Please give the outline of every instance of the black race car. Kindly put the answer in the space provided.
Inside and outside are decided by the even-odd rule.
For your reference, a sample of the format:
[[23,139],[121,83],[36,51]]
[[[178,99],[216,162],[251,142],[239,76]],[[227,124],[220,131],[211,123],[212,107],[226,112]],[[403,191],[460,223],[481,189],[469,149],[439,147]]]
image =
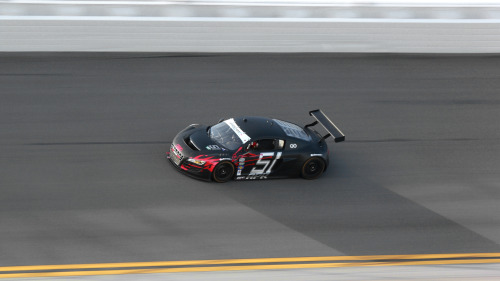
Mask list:
[[[221,120],[213,126],[207,126],[196,124],[190,125],[176,135],[166,156],[179,171],[195,178],[220,182],[225,182],[232,179],[241,180],[296,177],[301,176],[306,179],[316,179],[328,168],[329,158],[329,152],[325,139],[330,136],[334,137],[335,142],[345,141],[345,136],[320,109],[308,112],[317,120],[312,123],[301,127],[295,124],[281,120],[262,117],[240,117]],[[319,123],[329,132],[324,137],[312,128]]]

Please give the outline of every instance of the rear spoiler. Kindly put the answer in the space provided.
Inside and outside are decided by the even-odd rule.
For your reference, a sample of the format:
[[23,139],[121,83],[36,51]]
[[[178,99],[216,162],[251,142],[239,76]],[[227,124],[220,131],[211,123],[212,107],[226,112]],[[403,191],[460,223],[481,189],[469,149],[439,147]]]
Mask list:
[[329,137],[333,135],[335,143],[336,142],[341,142],[345,140],[345,136],[328,117],[319,109],[308,112],[310,113],[308,114],[313,117],[317,120],[312,123],[305,126],[306,128],[308,127],[317,125],[319,123],[325,128],[328,133],[329,134],[324,135],[320,141],[324,140]]

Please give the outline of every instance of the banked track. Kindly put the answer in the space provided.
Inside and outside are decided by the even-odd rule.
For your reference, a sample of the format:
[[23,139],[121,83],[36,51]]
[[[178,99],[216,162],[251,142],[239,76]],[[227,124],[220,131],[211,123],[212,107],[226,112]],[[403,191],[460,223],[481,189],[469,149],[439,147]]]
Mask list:
[[[500,248],[500,198],[498,162],[500,155],[498,124],[500,100],[496,92],[500,85],[499,56],[481,56],[283,54],[279,55],[143,54],[17,54],[0,54],[0,186],[2,194],[0,198],[0,275],[79,271],[82,264],[92,270],[170,270],[181,268],[166,264],[179,261],[219,261],[218,266],[205,265],[203,271],[210,267],[269,266],[297,267],[317,263],[300,257],[316,257],[321,264],[371,264],[442,261],[496,262]],[[196,181],[180,175],[166,163],[163,154],[176,132],[192,122],[212,123],[223,117],[245,115],[265,115],[303,124],[310,121],[307,111],[321,107],[347,135],[346,143],[331,144],[333,165],[321,179],[314,181],[295,179],[252,182],[233,182],[221,185]],[[140,262],[167,261],[164,266],[154,268]],[[235,260],[250,259],[246,265],[239,265]],[[27,266],[48,265],[32,271]],[[282,257],[298,257],[297,263]],[[261,258],[276,258],[279,263]],[[334,263],[323,257],[333,257]],[[361,260],[349,261],[350,256]]]

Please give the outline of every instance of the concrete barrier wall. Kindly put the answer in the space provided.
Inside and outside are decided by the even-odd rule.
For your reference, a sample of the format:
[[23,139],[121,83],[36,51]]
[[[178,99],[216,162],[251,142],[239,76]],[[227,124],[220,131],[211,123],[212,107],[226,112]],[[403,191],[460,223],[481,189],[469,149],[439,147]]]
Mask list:
[[279,21],[247,21],[235,20],[217,21],[200,19],[196,21],[192,20],[151,21],[109,20],[71,20],[67,21],[41,20],[3,20],[0,30],[0,51],[128,51],[155,52],[385,52],[410,53],[500,53],[500,23],[444,23],[412,22],[359,22],[319,21],[315,22]]
[[198,52],[384,52],[407,53],[500,53],[500,5],[487,4],[471,5],[428,4],[424,5],[355,4],[351,5],[295,2],[272,4],[250,3],[233,3],[208,1],[196,2],[189,1],[175,2],[146,1],[140,2],[108,1],[23,1],[1,0],[0,5],[0,51],[51,51]]
[[81,17],[85,16],[108,17],[201,17],[222,18],[334,18],[409,19],[500,19],[500,4],[453,4],[441,3],[437,0],[433,4],[427,3],[416,4],[412,2],[396,4],[386,3],[379,0],[366,3],[338,2],[317,2],[304,0],[300,1],[279,2],[273,1],[263,2],[241,1],[236,0],[226,1],[108,1],[38,0],[0,0],[0,16],[66,16]]

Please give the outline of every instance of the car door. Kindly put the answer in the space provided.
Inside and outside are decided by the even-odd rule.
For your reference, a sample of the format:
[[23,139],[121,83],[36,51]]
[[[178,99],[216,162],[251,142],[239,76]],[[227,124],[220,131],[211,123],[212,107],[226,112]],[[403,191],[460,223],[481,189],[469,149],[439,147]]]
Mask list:
[[274,176],[274,171],[278,170],[281,163],[283,150],[285,144],[285,140],[275,139],[271,139],[261,139],[250,142],[245,148],[245,153],[241,155],[238,160],[237,175],[237,179],[265,179]]
[[299,140],[290,138],[286,140],[286,144],[283,149],[282,157],[280,168],[280,170],[276,171],[276,176],[281,177],[295,177],[300,176],[301,169],[304,159],[304,151],[307,151],[307,143],[303,142]]

